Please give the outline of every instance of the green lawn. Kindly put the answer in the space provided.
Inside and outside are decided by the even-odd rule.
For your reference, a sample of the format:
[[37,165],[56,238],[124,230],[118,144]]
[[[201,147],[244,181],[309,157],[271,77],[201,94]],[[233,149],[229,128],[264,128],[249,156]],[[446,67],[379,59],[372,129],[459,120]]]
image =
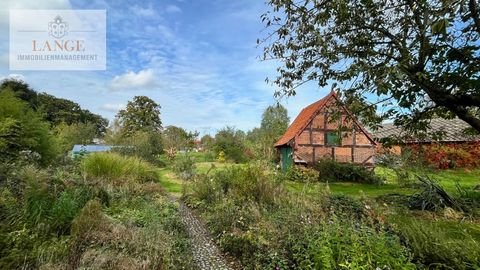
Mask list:
[[472,171],[464,170],[448,170],[438,171],[434,173],[429,173],[430,176],[438,180],[442,186],[443,186],[448,190],[455,190],[455,183],[458,182],[461,186],[466,188],[473,187],[480,184],[480,170],[478,169],[476,170],[470,170]]
[[[385,178],[387,183],[383,185],[378,185],[342,182],[333,183],[329,183],[328,187],[333,194],[342,194],[357,197],[365,196],[370,197],[377,197],[382,195],[395,193],[400,194],[413,194],[417,189],[400,187],[396,180],[396,176],[393,170],[386,168],[378,167],[374,170],[376,174]],[[462,170],[442,170],[444,171],[426,172],[411,172],[426,175],[439,181],[440,184],[449,192],[456,192],[456,184],[457,180],[462,187],[469,188],[480,184],[480,170],[474,170],[470,171]],[[313,195],[327,188],[327,184],[323,183],[309,183],[309,184],[290,181],[285,182],[288,190],[295,192],[301,192]]]
[[[411,194],[415,192],[415,189],[407,188],[400,188],[397,184],[374,185],[370,184],[348,183],[329,183],[328,187],[333,194],[340,194],[347,195],[355,197],[367,196],[368,197],[376,197],[382,195],[394,193],[401,194]],[[295,192],[302,192],[308,195],[313,195],[317,194],[321,192],[327,188],[327,183],[312,183],[308,184],[290,181],[286,181],[286,185],[288,190]]]
[[[376,197],[387,194],[411,194],[417,191],[413,188],[407,188],[399,186],[395,172],[391,169],[382,167],[378,167],[374,169],[376,174],[386,179],[386,184],[380,185],[340,182],[327,184],[323,183],[309,183],[309,184],[290,181],[285,182],[287,189],[297,193],[301,192],[310,195],[315,195],[329,188],[332,193],[337,194],[342,194],[357,197],[365,196],[368,197]],[[480,170],[459,170],[425,171],[420,172],[414,171],[411,172],[421,175],[427,175],[439,181],[442,186],[449,192],[456,192],[456,188],[455,183],[458,181],[460,185],[466,188],[470,188],[480,184]],[[182,180],[175,175],[170,168],[163,168],[159,170],[160,184],[164,187],[166,191],[176,195],[180,195],[182,191]],[[203,153],[189,153],[196,158],[196,171],[200,174],[221,170],[229,166],[243,166],[243,164],[225,163],[221,163],[214,161],[203,161],[209,158]]]
[[177,177],[176,176],[172,171],[170,168],[161,168],[163,169],[159,169],[159,182],[164,189],[168,192],[176,196],[180,196],[180,195],[182,191],[182,180]]

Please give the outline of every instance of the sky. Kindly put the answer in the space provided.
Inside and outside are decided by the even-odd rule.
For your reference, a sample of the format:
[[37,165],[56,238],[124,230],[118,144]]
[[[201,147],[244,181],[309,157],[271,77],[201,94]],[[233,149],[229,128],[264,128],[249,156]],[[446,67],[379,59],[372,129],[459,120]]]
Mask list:
[[[11,77],[19,78],[31,85],[33,89],[77,102],[84,108],[113,120],[117,112],[125,106],[134,96],[145,95],[161,105],[161,118],[164,126],[174,125],[205,134],[212,134],[226,126],[232,126],[246,131],[260,125],[262,110],[276,102],[273,96],[276,87],[265,82],[265,77],[274,78],[277,63],[258,60],[263,50],[256,43],[257,38],[265,37],[267,32],[259,17],[270,8],[261,0],[164,0],[148,1],[94,0],[90,1],[70,0],[2,0],[0,7],[0,79]],[[9,70],[9,9],[105,9],[107,14],[107,67],[105,71],[19,71]],[[297,95],[280,101],[287,109],[292,122],[302,108],[321,98],[330,91],[329,87],[321,88],[310,82],[298,89]]]

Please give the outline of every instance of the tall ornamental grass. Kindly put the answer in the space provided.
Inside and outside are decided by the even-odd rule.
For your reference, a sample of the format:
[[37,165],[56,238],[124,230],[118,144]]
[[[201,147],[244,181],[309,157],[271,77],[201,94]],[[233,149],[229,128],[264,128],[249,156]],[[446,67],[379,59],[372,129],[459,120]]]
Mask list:
[[139,158],[135,157],[122,156],[122,155],[114,153],[95,153],[89,155],[82,160],[82,167],[84,174],[88,177],[100,178],[105,180],[115,182],[130,181],[130,180],[143,182],[157,180],[157,175],[155,169],[151,164]]

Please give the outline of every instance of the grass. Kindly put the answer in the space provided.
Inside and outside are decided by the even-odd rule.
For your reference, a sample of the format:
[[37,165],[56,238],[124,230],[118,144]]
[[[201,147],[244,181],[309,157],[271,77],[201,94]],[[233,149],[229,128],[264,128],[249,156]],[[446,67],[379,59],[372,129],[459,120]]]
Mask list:
[[159,182],[160,184],[165,190],[173,195],[178,196],[180,195],[182,191],[182,187],[183,183],[181,179],[180,179],[175,175],[171,169],[167,168],[163,168],[158,171],[159,178]]
[[455,186],[456,180],[462,186],[467,188],[476,186],[480,184],[480,170],[479,169],[475,170],[448,170],[438,171],[428,174],[437,179],[444,188],[448,191],[456,190]]
[[83,172],[87,177],[93,177],[116,182],[124,180],[145,181],[152,181],[157,179],[155,168],[149,163],[137,157],[128,157],[115,153],[94,153],[87,156],[83,159],[81,164]]
[[[407,188],[401,188],[395,184],[376,185],[355,183],[344,183],[329,183],[328,187],[333,194],[339,194],[348,195],[354,197],[362,197],[360,196],[375,197],[391,193],[406,194],[411,194],[415,192],[415,189]],[[308,184],[291,181],[288,181],[285,183],[288,190],[299,193],[301,192],[313,195],[320,194],[322,190],[327,188],[327,183],[310,183]]]
[[[158,170],[159,182],[164,189],[168,192],[175,196],[180,196],[182,192],[184,184],[188,184],[179,178],[173,171],[170,167],[166,167]],[[194,156],[196,161],[199,161],[195,163],[196,169],[196,174],[205,174],[210,171],[210,173],[217,172],[225,169],[231,166],[244,166],[245,164],[226,163],[222,163],[214,161],[200,161],[202,160],[205,154],[200,152],[196,153],[194,152],[188,154]]]
[[[378,185],[355,183],[343,182],[329,183],[328,187],[333,194],[341,194],[356,197],[364,196],[373,198],[383,195],[395,193],[396,194],[414,194],[417,190],[413,188],[400,187],[397,182],[395,172],[391,169],[382,167],[378,167],[374,170],[376,174],[386,179],[386,184],[382,185]],[[423,172],[417,172],[420,174],[425,174],[439,181],[440,184],[445,188],[447,192],[456,192],[456,181],[458,181],[461,186],[467,188],[480,184],[480,180],[478,176],[480,174],[480,170],[464,171],[466,170],[443,170],[445,171]],[[293,192],[315,195],[327,188],[327,184],[323,183],[303,183],[291,181],[286,181],[286,185],[287,189]]]
[[[197,173],[201,174],[206,173],[210,170],[213,171],[217,171],[225,169],[226,167],[235,166],[241,166],[245,164],[228,163],[212,162],[197,162],[196,165]],[[213,164],[213,169],[211,169]]]

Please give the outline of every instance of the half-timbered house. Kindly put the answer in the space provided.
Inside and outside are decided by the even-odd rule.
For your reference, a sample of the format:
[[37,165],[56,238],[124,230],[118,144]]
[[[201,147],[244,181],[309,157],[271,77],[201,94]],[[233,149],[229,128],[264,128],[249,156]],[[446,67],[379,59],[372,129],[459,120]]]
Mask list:
[[287,169],[293,164],[312,164],[323,158],[328,158],[333,159],[339,162],[348,162],[357,164],[368,165],[373,164],[377,144],[371,135],[341,102],[334,91],[322,99],[304,108],[292,123],[284,134],[275,145],[280,154],[281,164],[282,168]]

